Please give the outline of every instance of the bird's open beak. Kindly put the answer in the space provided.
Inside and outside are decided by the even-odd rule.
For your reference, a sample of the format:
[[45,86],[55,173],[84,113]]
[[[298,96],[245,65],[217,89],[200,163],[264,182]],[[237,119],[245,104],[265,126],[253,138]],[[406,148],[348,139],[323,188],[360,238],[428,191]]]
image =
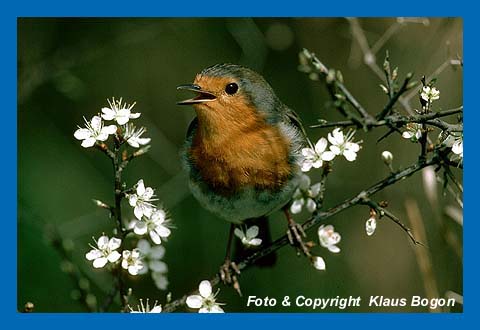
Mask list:
[[216,99],[215,95],[211,93],[201,89],[201,87],[195,84],[187,84],[183,85],[177,86],[177,90],[187,90],[192,91],[198,94],[196,97],[189,99],[183,101],[177,102],[177,105],[187,105],[203,103],[212,101]]

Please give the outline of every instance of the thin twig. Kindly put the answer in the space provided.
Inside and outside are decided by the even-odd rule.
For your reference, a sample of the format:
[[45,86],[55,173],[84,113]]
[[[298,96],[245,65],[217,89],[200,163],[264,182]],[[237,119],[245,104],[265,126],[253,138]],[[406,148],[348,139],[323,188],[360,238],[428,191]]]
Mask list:
[[425,244],[417,240],[414,236],[410,228],[403,223],[399,218],[385,208],[380,206],[379,204],[369,199],[365,199],[364,203],[363,204],[367,205],[376,210],[380,215],[381,216],[385,216],[391,220],[403,229],[407,234],[411,240],[415,245],[420,245],[425,246]]

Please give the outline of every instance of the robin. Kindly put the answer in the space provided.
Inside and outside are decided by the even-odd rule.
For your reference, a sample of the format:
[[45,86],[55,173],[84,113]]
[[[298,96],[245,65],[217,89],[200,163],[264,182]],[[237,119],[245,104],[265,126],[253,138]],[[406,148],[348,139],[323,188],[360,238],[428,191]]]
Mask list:
[[282,209],[288,221],[288,235],[290,242],[305,253],[306,248],[302,240],[305,234],[300,226],[294,222],[288,211],[288,204],[299,183],[301,171],[299,165],[301,148],[308,142],[305,132],[297,114],[281,102],[271,87],[261,75],[243,66],[232,64],[218,64],[207,68],[196,75],[193,84],[179,85],[177,89],[195,92],[196,97],[176,103],[180,105],[192,105],[196,113],[196,117],[189,125],[183,154],[184,164],[189,177],[189,183],[192,193],[203,207],[231,223],[225,260],[220,269],[220,275],[224,283],[233,284],[240,294],[237,276],[240,272],[231,259],[230,251],[235,226],[242,225],[253,219],[261,219],[264,223],[268,215],[275,211]]

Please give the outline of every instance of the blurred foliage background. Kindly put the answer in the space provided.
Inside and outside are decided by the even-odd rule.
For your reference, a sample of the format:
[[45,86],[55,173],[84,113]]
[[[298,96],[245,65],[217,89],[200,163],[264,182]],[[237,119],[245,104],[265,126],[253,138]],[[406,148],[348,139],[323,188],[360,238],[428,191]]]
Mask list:
[[[342,119],[330,106],[324,86],[298,71],[298,53],[303,47],[311,50],[329,67],[341,70],[347,87],[371,113],[379,112],[388,100],[379,87],[381,81],[365,63],[358,35],[352,34],[352,22],[342,18],[313,19],[176,19],[51,19],[19,18],[18,26],[18,310],[29,300],[38,312],[78,312],[86,310],[77,299],[77,286],[64,270],[67,266],[47,235],[54,228],[72,250],[74,263],[88,276],[88,284],[100,304],[113,284],[106,270],[94,270],[84,257],[93,236],[98,237],[103,231],[111,236],[113,224],[105,212],[91,202],[92,197],[111,202],[113,198],[113,181],[110,161],[97,150],[82,148],[72,135],[84,116],[90,118],[106,105],[106,97],[123,97],[126,102],[137,102],[135,110],[143,114],[136,124],[147,126],[152,148],[147,155],[131,163],[123,175],[129,187],[142,177],[148,185],[154,187],[160,200],[170,213],[176,228],[166,244],[170,286],[167,291],[158,291],[149,276],[128,279],[135,296],[163,302],[169,291],[174,299],[195,288],[201,280],[209,278],[216,272],[224,257],[228,225],[200,207],[189,191],[178,155],[194,110],[174,105],[181,97],[174,88],[179,84],[192,82],[195,74],[205,67],[216,63],[229,62],[246,65],[263,74],[282,101],[298,112],[307,126],[319,119],[336,120]],[[450,195],[443,195],[439,186],[436,204],[426,198],[421,172],[379,193],[374,199],[388,201],[390,210],[409,225],[406,203],[418,206],[420,222],[426,231],[428,248],[414,247],[405,232],[388,220],[380,220],[375,234],[369,238],[365,233],[365,222],[369,214],[368,208],[359,206],[341,213],[328,221],[342,234],[341,253],[335,255],[319,247],[315,250],[328,263],[326,272],[315,271],[304,258],[297,258],[293,248],[280,249],[276,266],[268,269],[250,268],[240,278],[244,297],[237,296],[233,290],[222,286],[217,300],[227,303],[226,311],[287,311],[281,308],[246,308],[248,295],[276,297],[303,295],[313,297],[363,296],[362,307],[346,311],[403,311],[428,312],[426,307],[369,308],[365,301],[371,295],[398,297],[425,296],[425,281],[414,249],[424,249],[433,267],[433,284],[442,298],[450,290],[462,294],[462,227],[445,214],[445,209],[458,207]],[[434,73],[441,96],[434,106],[441,110],[462,105],[462,69],[452,70],[447,59],[462,56],[462,22],[459,18],[400,20],[393,18],[355,20],[371,47],[382,37],[390,37],[374,49],[380,68],[387,49],[393,67],[398,65],[400,79],[412,70],[417,78]],[[357,139],[363,139],[363,147],[356,162],[337,161],[328,181],[326,207],[333,206],[386,176],[389,172],[379,156],[384,149],[394,153],[394,168],[405,167],[416,160],[420,147],[394,134],[377,144],[376,140],[387,131],[380,129],[368,134],[357,132]],[[270,219],[274,238],[284,234],[286,227],[282,214],[276,214]],[[327,135],[328,130],[307,129],[312,139]],[[412,108],[419,108],[418,96],[411,99]],[[309,308],[292,308],[288,311],[311,312]],[[315,230],[308,235],[313,241],[318,239]]]

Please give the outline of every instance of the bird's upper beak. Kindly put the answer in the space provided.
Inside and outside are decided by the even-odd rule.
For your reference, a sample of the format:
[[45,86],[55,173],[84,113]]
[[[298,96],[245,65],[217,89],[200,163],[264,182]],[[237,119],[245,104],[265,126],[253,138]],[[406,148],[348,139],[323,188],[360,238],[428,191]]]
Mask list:
[[212,101],[216,99],[216,96],[210,92],[203,90],[202,89],[199,85],[193,84],[187,84],[183,85],[177,86],[177,90],[188,90],[197,93],[197,96],[193,98],[178,102],[177,101],[177,105],[187,105],[203,103]]

